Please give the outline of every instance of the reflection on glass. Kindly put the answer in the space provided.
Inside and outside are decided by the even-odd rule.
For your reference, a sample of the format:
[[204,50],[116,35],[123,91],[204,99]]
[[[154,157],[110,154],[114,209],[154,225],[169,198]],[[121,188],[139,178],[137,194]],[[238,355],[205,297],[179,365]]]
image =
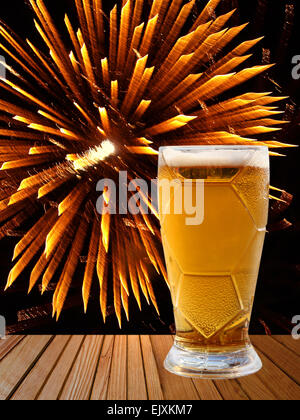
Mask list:
[[[261,369],[261,362],[249,340],[248,331],[265,235],[268,214],[269,178],[269,156],[267,147],[227,146],[195,146],[193,147],[168,147],[160,149],[159,168],[159,199],[162,237],[172,296],[176,326],[176,336],[174,345],[166,359],[165,366],[171,372],[186,376],[209,378],[231,378],[248,375]],[[202,215],[194,218],[200,223],[190,223],[192,214],[187,214],[185,208],[193,208]],[[184,201],[187,196],[192,197],[194,206],[187,207],[183,205],[180,213],[180,200]],[[199,194],[201,181],[204,186],[203,195]],[[169,192],[166,185],[170,185]]]

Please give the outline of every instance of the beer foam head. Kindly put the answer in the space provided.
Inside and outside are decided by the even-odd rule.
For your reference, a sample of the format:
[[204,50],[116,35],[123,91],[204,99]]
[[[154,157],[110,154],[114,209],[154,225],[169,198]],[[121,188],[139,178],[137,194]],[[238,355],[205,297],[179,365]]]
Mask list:
[[222,146],[218,148],[212,145],[211,150],[209,147],[205,147],[201,150],[198,146],[194,146],[184,149],[179,147],[161,148],[163,158],[167,166],[174,167],[228,167],[232,168],[236,167],[249,166],[264,168],[267,168],[269,164],[268,153],[268,147],[245,147],[244,149],[231,147]]

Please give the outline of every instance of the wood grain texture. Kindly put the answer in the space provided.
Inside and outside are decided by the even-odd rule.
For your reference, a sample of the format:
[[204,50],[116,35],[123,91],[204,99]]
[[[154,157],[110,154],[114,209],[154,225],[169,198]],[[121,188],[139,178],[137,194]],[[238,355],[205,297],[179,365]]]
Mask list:
[[27,336],[1,361],[0,370],[0,375],[1,379],[0,384],[0,399],[4,400],[10,397],[27,374],[32,368],[45,348],[51,341],[53,337],[51,336]]
[[143,358],[145,374],[146,378],[147,386],[149,400],[164,400],[164,397],[160,380],[158,369],[155,358],[153,350],[151,341],[149,336],[140,336],[141,342]]
[[82,345],[80,351],[67,380],[65,384],[62,392],[59,398],[61,400],[89,400],[95,376],[100,353],[101,348],[103,341],[103,336],[87,336]]
[[209,400],[207,401],[216,400],[223,400],[222,396],[221,395],[213,382],[214,381],[206,380],[201,381],[194,379],[192,381],[198,393],[201,400]]
[[274,339],[270,337],[255,336],[252,341],[255,346],[275,364],[285,372],[289,376],[300,385],[300,355],[296,354]]
[[293,339],[292,336],[272,336],[272,338],[279,342],[289,349],[291,350],[298,355],[300,354],[300,342],[299,338],[298,340]]
[[173,375],[164,369],[163,362],[173,343],[172,336],[97,336],[40,336],[12,337],[0,342],[0,400],[107,400],[111,401],[126,400],[168,400],[172,401],[189,400],[300,400],[300,380],[300,351],[298,343],[287,336],[270,337],[260,336],[252,337],[252,342],[256,347],[263,363],[263,369],[255,375],[234,380],[216,381],[190,379]]
[[73,336],[64,351],[60,359],[56,365],[47,381],[41,391],[37,398],[39,400],[57,400],[69,374],[82,344],[85,336]]
[[232,401],[249,400],[249,398],[240,385],[237,381],[233,380],[225,380],[223,381],[214,381],[215,385],[219,392],[222,396],[224,400],[228,401]]
[[12,397],[13,400],[35,400],[39,392],[54,368],[66,346],[71,337],[69,336],[56,336],[47,348],[31,371],[28,374],[24,380],[16,391]]
[[173,338],[170,336],[151,336],[151,340],[157,365],[159,372],[160,380],[165,400],[198,400],[199,396],[193,383],[190,379],[185,378],[174,375],[165,370],[163,366],[164,361],[167,355],[173,344]]
[[115,338],[114,349],[112,359],[107,398],[109,400],[126,400],[127,398],[127,336],[116,336]]
[[300,389],[298,385],[291,379],[279,368],[275,365],[262,353],[258,352],[263,364],[263,370],[257,373],[257,375],[261,381],[265,383],[266,387],[270,389],[275,396],[276,396],[278,400],[300,400]]
[[22,336],[12,336],[5,339],[0,340],[0,362],[24,337]]
[[142,353],[141,349],[140,336],[128,336],[128,391],[127,400],[148,400],[144,369]]
[[91,395],[91,400],[106,400],[107,396],[108,388],[108,384],[111,366],[112,357],[113,353],[115,336],[105,336],[103,345],[100,357],[93,387]]
[[249,399],[258,401],[263,400],[272,401],[276,400],[276,396],[269,389],[264,382],[262,382],[258,376],[259,375],[251,375],[251,376],[244,378],[240,378],[236,380],[246,394],[248,395]]

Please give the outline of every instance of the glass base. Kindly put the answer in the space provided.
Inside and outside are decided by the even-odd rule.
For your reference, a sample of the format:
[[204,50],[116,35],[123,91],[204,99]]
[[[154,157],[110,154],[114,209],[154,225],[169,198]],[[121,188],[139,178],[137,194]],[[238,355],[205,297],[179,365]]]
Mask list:
[[167,357],[164,366],[169,372],[186,377],[202,379],[232,379],[247,376],[258,372],[262,367],[262,362],[252,346],[248,347],[245,349],[230,353],[202,353],[183,349],[174,344]]

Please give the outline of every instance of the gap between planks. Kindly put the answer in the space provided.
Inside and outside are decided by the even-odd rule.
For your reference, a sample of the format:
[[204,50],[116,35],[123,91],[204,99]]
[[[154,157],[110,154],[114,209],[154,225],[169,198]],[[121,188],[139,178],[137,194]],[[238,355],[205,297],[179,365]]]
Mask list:
[[271,336],[275,341],[277,341],[286,347],[290,350],[291,350],[298,355],[300,355],[300,339],[297,340],[295,339],[290,335],[286,336],[275,335]]
[[5,356],[23,340],[25,336],[10,336],[6,338],[1,340],[0,341],[0,363]]
[[259,350],[279,368],[294,381],[300,386],[300,356],[292,351],[282,344],[271,337],[253,336],[252,341],[256,348]]
[[0,355],[3,359],[0,363],[0,399],[29,400],[35,399],[46,400],[137,400],[202,400],[255,400],[300,399],[299,381],[300,377],[300,360],[298,345],[286,337],[253,337],[253,343],[257,348],[262,359],[264,367],[258,374],[245,378],[228,381],[202,381],[175,376],[166,371],[163,366],[164,360],[173,343],[172,336],[42,336],[12,337],[0,343]]
[[0,375],[1,379],[0,384],[0,400],[5,400],[10,398],[15,392],[19,386],[34,367],[41,356],[54,338],[54,336],[28,336],[19,342],[17,346],[13,348],[1,362],[0,367]]

